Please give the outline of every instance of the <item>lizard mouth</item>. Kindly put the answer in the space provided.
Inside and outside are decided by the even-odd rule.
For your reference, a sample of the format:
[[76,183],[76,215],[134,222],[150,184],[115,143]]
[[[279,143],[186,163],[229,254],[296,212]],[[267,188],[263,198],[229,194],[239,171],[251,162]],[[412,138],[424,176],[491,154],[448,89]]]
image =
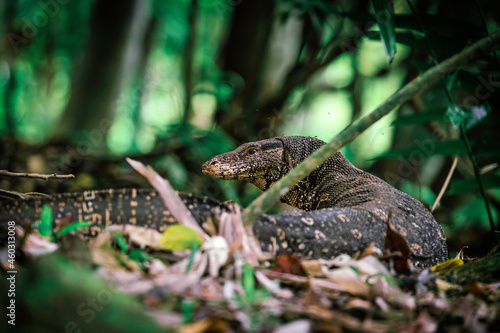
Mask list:
[[203,174],[216,178],[223,179],[235,179],[234,175],[229,172],[229,170],[224,170],[223,165],[216,160],[209,160],[202,165],[202,170]]
[[244,171],[246,171],[238,168],[239,172],[235,172],[235,166],[216,159],[212,159],[202,164],[202,170],[203,174],[219,179],[230,180],[244,179],[249,178]]

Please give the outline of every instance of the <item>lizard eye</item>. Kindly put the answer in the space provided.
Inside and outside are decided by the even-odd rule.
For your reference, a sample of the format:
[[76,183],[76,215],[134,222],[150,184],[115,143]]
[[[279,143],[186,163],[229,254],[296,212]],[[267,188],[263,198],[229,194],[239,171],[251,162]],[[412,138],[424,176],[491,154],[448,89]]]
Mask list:
[[246,153],[247,156],[256,154],[257,153],[257,149],[255,148],[251,148],[247,150]]

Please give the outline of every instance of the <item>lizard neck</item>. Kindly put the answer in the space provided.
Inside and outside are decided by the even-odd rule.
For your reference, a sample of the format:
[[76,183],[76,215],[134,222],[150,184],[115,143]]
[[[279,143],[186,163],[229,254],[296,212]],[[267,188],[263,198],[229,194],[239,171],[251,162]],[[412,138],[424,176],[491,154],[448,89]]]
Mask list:
[[[281,201],[299,209],[307,211],[327,207],[344,206],[352,206],[361,204],[368,201],[373,198],[373,194],[369,184],[378,179],[372,175],[365,172],[357,168],[353,165],[344,157],[342,153],[337,152],[309,175],[288,191],[281,199]],[[315,151],[325,144],[323,141],[314,138],[306,137],[280,137],[283,143],[285,167],[284,173],[288,172]]]

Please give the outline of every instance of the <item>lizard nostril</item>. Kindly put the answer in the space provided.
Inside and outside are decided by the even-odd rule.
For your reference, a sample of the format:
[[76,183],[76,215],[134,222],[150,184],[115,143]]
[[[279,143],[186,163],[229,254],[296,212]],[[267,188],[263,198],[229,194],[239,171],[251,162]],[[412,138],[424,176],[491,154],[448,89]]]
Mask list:
[[212,165],[216,165],[217,163],[217,161],[213,161],[209,164]]

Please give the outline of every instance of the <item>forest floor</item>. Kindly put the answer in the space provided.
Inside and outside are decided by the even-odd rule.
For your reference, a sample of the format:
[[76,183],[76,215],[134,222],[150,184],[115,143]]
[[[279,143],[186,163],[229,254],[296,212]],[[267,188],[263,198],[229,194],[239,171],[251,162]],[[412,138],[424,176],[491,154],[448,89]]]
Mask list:
[[[86,225],[60,220],[57,230],[47,235],[27,227],[16,226],[17,240],[15,255],[6,248],[0,252],[4,278],[0,282],[5,288],[7,297],[2,297],[7,314],[0,325],[1,331],[31,331],[70,332],[101,331],[131,332],[144,331],[221,332],[500,332],[500,246],[495,247],[489,255],[479,260],[453,259],[429,269],[419,270],[412,267],[408,259],[401,256],[408,250],[388,224],[385,249],[369,248],[355,257],[341,255],[331,260],[308,260],[292,254],[283,254],[273,257],[261,252],[254,239],[243,226],[240,216],[237,212],[221,218],[217,233],[200,233],[186,226],[170,227],[162,234],[155,230],[131,225],[108,227],[94,239],[84,239],[75,230]],[[160,193],[165,192],[162,184],[151,182]]]

